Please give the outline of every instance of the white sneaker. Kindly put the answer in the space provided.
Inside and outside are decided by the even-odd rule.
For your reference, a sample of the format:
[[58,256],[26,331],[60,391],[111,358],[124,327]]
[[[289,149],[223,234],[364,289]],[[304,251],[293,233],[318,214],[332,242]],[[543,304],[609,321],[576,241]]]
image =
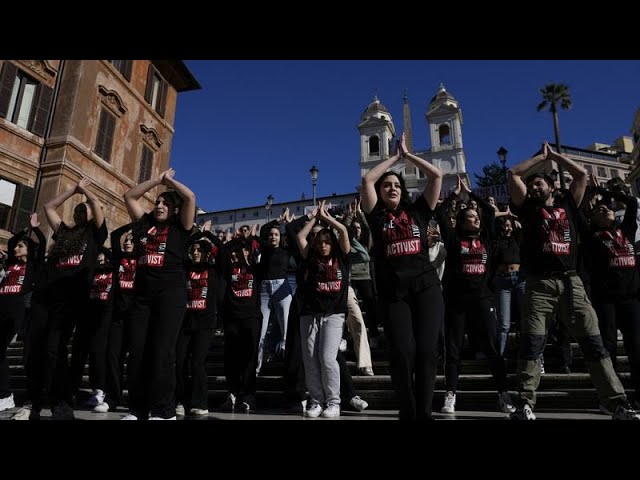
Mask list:
[[455,414],[456,396],[452,391],[448,391],[446,394],[443,407],[442,406],[441,413],[451,414]]
[[498,394],[498,410],[504,413],[513,413],[517,410],[513,404],[509,393],[505,391]]
[[209,412],[208,409],[191,408],[189,413],[193,416],[204,416],[208,415]]
[[321,416],[325,418],[333,418],[340,417],[340,406],[337,404],[333,403],[329,403],[325,409],[321,412]]
[[178,404],[175,408],[176,414],[178,416],[185,416],[185,409],[183,405],[182,404]]
[[147,420],[177,420],[176,416],[175,416],[168,418],[164,418],[156,416],[152,416]]
[[21,408],[11,417],[11,420],[29,420],[32,411],[30,407],[26,406],[25,406]]
[[138,420],[138,418],[137,416],[130,413],[129,413],[120,419],[121,420]]
[[360,412],[364,411],[368,406],[368,403],[364,400],[363,400],[358,396],[354,396],[349,402],[352,407],[356,410]]
[[339,351],[341,352],[345,352],[347,349],[347,341],[346,339],[342,339],[340,342],[339,347]]
[[542,355],[539,360],[540,360],[540,374],[545,374],[544,358]]
[[107,402],[102,402],[93,408],[93,412],[96,413],[106,413],[109,411],[110,407]]
[[309,409],[305,411],[305,416],[311,418],[316,418],[320,416],[323,411],[323,409],[321,405],[317,403],[312,405]]
[[0,399],[0,411],[4,411],[13,408],[15,408],[15,404],[13,394],[8,395],[10,396]]
[[518,409],[513,413],[511,414],[510,418],[513,420],[536,420],[536,417],[532,410],[531,405],[525,404],[522,409]]
[[94,390],[92,395],[87,401],[85,404],[86,407],[88,407],[92,408],[104,402],[105,396],[105,395],[104,391],[100,389],[95,389],[97,390]]

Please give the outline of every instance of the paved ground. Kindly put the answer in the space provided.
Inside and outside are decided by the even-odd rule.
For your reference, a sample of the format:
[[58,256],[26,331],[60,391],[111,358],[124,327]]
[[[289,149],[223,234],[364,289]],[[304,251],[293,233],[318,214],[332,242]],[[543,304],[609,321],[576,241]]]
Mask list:
[[[334,420],[354,420],[358,421],[367,420],[397,420],[397,411],[389,410],[368,410],[358,413],[345,411],[339,419],[313,419],[305,418],[300,415],[287,414],[284,410],[268,410],[262,411],[258,410],[253,414],[240,413],[210,412],[207,417],[194,419],[193,417],[177,418],[181,420],[207,420],[246,421],[257,420],[266,421],[270,420],[283,421],[296,420],[300,421],[323,422]],[[608,420],[612,417],[601,414],[596,409],[586,411],[535,411],[538,420]],[[476,411],[458,411],[455,415],[433,414],[437,420],[508,420],[508,415],[498,412]],[[75,410],[75,416],[77,420],[118,420],[127,413],[123,409],[115,412],[100,414],[85,410]],[[0,412],[0,420],[8,420],[17,409]],[[49,420],[51,414],[50,410],[42,410],[42,420]]]

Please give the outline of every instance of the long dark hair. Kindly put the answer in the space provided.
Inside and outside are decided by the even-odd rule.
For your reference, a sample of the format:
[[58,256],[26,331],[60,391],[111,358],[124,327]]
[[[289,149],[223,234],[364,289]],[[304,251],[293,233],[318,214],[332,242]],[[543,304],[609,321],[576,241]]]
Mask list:
[[71,229],[62,222],[55,234],[55,241],[52,245],[49,252],[49,260],[54,261],[81,253],[86,243],[86,233],[89,226],[88,222],[82,225],[76,225]]
[[[166,223],[168,225],[175,225],[179,223],[180,213],[184,201],[177,192],[168,190],[158,195],[156,201],[162,197],[168,205],[168,219]],[[132,233],[134,240],[134,244],[135,246],[146,233],[150,227],[151,223],[146,221],[138,221],[133,224]]]
[[387,171],[375,182],[374,186],[378,200],[376,206],[380,205],[382,208],[386,208],[386,206],[380,197],[379,191],[382,184],[385,179],[390,176],[393,175],[397,177],[399,181],[401,188],[401,193],[399,207],[406,207],[411,205],[411,200],[408,192],[406,188],[405,182],[403,177],[400,173],[396,173],[392,171]]

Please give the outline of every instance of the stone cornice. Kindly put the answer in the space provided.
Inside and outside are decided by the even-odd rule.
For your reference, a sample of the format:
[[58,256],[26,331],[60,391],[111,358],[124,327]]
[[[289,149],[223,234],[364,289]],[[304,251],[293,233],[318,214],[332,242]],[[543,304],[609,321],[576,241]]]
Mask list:
[[160,149],[163,143],[159,136],[157,132],[154,128],[145,126],[146,125],[141,124],[140,129],[142,133],[142,137],[144,141],[152,147],[155,152]]
[[22,65],[37,75],[42,79],[46,80],[47,82],[54,78],[56,70],[49,65],[48,61],[44,60],[18,60]]
[[111,90],[107,89],[104,85],[99,85],[98,90],[102,97],[101,99],[102,103],[106,105],[109,109],[119,117],[127,112],[127,108],[125,107],[123,102],[120,96],[115,90]]

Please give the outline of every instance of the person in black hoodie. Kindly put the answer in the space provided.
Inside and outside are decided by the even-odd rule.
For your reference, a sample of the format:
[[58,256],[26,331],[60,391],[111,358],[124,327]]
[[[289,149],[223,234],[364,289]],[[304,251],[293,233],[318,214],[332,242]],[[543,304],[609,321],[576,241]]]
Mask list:
[[[600,187],[599,192],[603,197],[590,212],[591,235],[585,237],[585,242],[587,266],[591,274],[591,289],[593,305],[598,317],[599,326],[604,346],[610,355],[613,366],[616,367],[617,348],[617,330],[621,330],[625,350],[629,358],[632,384],[635,391],[635,407],[640,409],[640,304],[638,297],[640,290],[640,281],[636,263],[635,250],[633,245],[637,228],[636,218],[638,207],[636,198],[620,192],[610,192]],[[625,204],[626,210],[621,226],[617,226],[611,199]],[[605,407],[600,407],[610,413]]]
[[[14,235],[8,242],[8,252],[5,267],[5,274],[0,283],[0,412],[15,407],[13,395],[9,387],[9,364],[5,353],[17,329],[25,320],[26,301],[31,295],[37,278],[44,265],[46,239],[40,229],[37,214],[33,213],[30,218],[30,226]],[[38,241],[34,242],[31,238],[32,233],[36,235]]]
[[235,238],[222,246],[221,257],[222,275],[226,282],[223,319],[224,323],[224,367],[228,393],[226,401],[220,406],[221,410],[238,410],[247,413],[256,408],[256,375],[257,353],[262,314],[260,310],[258,288],[256,277],[256,259],[253,240],[237,232]]
[[215,259],[218,255],[221,244],[209,229],[210,221],[203,226],[203,230],[195,233],[190,237],[189,262],[187,269],[187,308],[184,321],[177,341],[176,366],[177,379],[176,398],[176,414],[184,416],[186,410],[193,416],[208,416],[208,379],[206,369],[206,360],[216,324],[216,292],[218,285],[218,275]]
[[89,382],[93,391],[85,406],[93,409],[104,401],[106,384],[107,357],[106,353],[110,327],[112,322],[113,304],[113,286],[116,275],[117,267],[113,264],[111,254],[107,248],[101,247],[98,254],[89,293],[89,308],[87,317],[77,325],[73,340],[71,364],[71,374],[73,390],[76,395],[81,385],[87,358],[89,359]]
[[442,212],[447,210],[451,197],[442,204],[440,219],[441,233],[447,252],[447,261],[443,279],[445,303],[445,327],[446,359],[445,364],[446,394],[442,413],[453,414],[455,410],[460,361],[464,341],[465,323],[478,333],[480,344],[489,358],[489,366],[495,382],[498,393],[498,409],[506,413],[513,413],[515,409],[511,402],[506,383],[506,366],[500,351],[497,319],[494,298],[489,286],[492,259],[490,254],[495,234],[495,211],[490,204],[472,192],[466,184],[458,176],[458,184],[452,195],[459,195],[462,190],[480,206],[481,216],[476,209],[468,208],[462,209],[458,212],[455,230],[451,229]]
[[[74,402],[74,387],[67,358],[67,345],[74,329],[81,322],[87,321],[89,313],[89,292],[98,251],[106,239],[108,234],[104,215],[97,197],[87,189],[92,183],[85,176],[77,185],[44,204],[45,215],[54,234],[52,238],[55,242],[51,248],[47,262],[48,277],[49,317],[48,350],[49,361],[54,366],[50,396],[52,407],[52,418],[56,420],[66,420],[74,418],[71,406]],[[55,210],[76,193],[85,195],[88,202],[79,204],[74,208],[73,225],[67,225]]]
[[[116,408],[121,403],[122,385],[122,374],[125,357],[128,349],[125,332],[127,328],[134,303],[134,284],[137,262],[137,254],[134,247],[133,235],[131,229],[133,224],[129,223],[118,228],[111,233],[111,242],[113,263],[117,271],[114,280],[114,304],[108,336],[106,355],[105,394],[103,401],[95,406],[93,410],[96,413],[105,413]],[[121,239],[124,234],[125,237],[121,245]]]

